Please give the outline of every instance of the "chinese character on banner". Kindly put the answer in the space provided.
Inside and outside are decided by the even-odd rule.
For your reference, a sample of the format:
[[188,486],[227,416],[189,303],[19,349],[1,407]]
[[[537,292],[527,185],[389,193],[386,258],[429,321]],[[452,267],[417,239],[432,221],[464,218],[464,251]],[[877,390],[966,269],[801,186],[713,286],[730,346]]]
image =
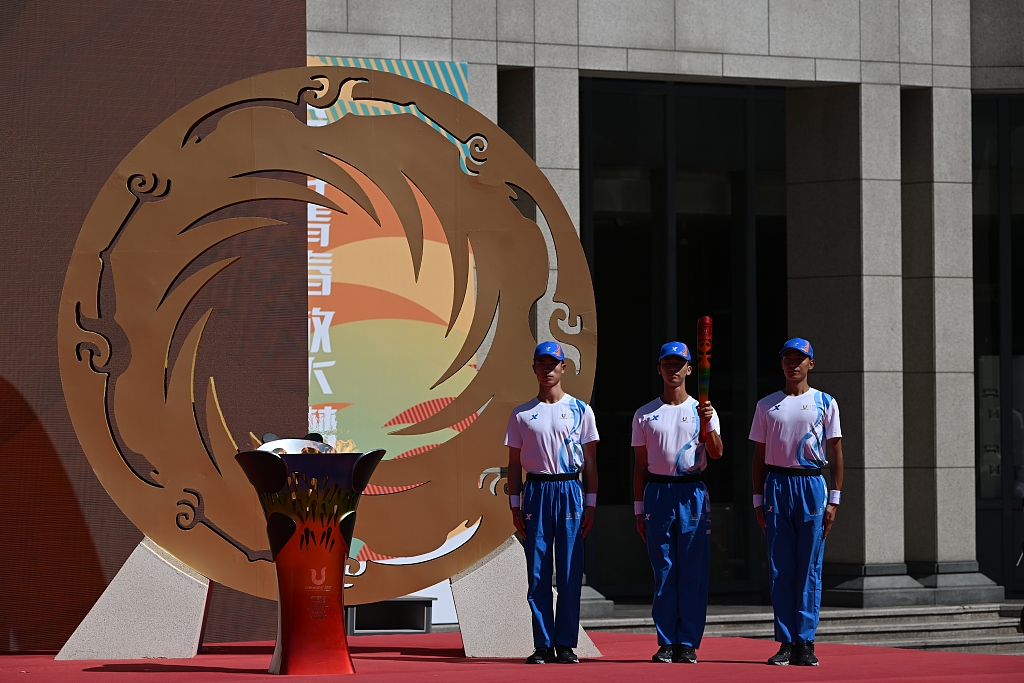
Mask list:
[[330,239],[330,217],[331,213],[330,209],[313,204],[307,204],[307,236],[308,242],[315,244],[321,247],[328,247]]
[[[330,228],[331,210],[325,207],[314,204],[307,204],[307,238],[309,242],[322,247],[328,247],[330,240]],[[307,183],[308,187],[320,194],[325,195],[326,182],[311,177]]]
[[336,415],[338,411],[330,405],[325,405],[319,408],[309,407],[308,418],[308,424],[310,432],[318,433],[326,437],[329,435],[335,435],[337,430],[337,419]]
[[309,365],[309,379],[316,378],[321,390],[324,394],[329,395],[333,393],[324,372],[325,368],[333,367],[337,361],[316,361],[311,355],[308,359]]
[[322,311],[319,307],[315,307],[308,313],[308,349],[309,353],[323,352],[324,353],[331,353],[331,345],[329,332],[331,323],[335,313],[334,311]]
[[332,252],[325,252],[319,253],[308,249],[307,254],[307,268],[308,296],[321,295],[329,295],[331,291]]

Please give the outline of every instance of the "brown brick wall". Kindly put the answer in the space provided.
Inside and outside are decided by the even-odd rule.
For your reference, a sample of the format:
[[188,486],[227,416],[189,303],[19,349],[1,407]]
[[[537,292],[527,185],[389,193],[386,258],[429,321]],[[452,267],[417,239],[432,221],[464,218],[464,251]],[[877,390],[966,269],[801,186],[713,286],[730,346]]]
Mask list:
[[[99,190],[120,160],[163,119],[199,96],[252,74],[305,65],[305,2],[301,0],[250,0],[154,3],[64,0],[0,1],[0,500],[6,507],[0,527],[0,650],[59,649],[141,538],[96,480],[77,440],[64,403],[57,359],[56,337],[58,304],[70,255],[85,216]],[[197,379],[213,374],[229,426],[239,443],[247,432],[303,433],[306,421],[305,280],[304,206],[276,204],[266,214],[291,223],[236,238],[205,254],[202,265],[233,254],[243,258],[217,278],[193,303],[192,317],[212,306],[216,309],[201,346]],[[274,604],[216,586],[207,628],[207,642],[274,638]]]

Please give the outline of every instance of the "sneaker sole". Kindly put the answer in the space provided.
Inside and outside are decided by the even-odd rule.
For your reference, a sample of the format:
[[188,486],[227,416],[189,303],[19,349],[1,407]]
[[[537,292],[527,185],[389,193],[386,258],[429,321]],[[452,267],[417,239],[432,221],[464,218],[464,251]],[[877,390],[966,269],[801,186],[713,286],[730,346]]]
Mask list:
[[766,662],[770,665],[779,666],[787,666],[791,663],[789,662]]

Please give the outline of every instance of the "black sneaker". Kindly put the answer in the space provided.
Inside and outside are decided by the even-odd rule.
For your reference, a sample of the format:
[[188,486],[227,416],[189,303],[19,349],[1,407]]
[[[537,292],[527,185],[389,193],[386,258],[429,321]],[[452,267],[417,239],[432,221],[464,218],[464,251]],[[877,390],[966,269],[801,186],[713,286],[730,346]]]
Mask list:
[[673,661],[677,663],[696,663],[697,661],[696,653],[693,647],[688,645],[676,645]]
[[794,664],[801,666],[818,666],[819,662],[814,653],[814,644],[812,640],[803,644],[797,644],[794,658]]
[[555,646],[556,660],[559,663],[579,663],[579,659],[571,647],[561,646]]
[[781,643],[778,653],[767,660],[767,663],[771,665],[784,666],[789,665],[793,655],[793,646],[789,643]]
[[554,653],[551,648],[537,648],[526,660],[526,664],[542,664],[554,661],[555,657]]
[[658,663],[672,663],[674,655],[674,645],[662,645],[659,649],[652,657],[652,661]]

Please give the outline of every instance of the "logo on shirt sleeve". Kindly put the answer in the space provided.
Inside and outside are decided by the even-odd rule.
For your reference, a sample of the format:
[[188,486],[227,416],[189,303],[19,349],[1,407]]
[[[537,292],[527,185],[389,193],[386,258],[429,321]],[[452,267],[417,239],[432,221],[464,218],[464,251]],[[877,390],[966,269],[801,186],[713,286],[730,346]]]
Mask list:
[[538,419],[538,414],[534,413],[536,414],[531,414],[530,419],[527,421],[532,421]]

